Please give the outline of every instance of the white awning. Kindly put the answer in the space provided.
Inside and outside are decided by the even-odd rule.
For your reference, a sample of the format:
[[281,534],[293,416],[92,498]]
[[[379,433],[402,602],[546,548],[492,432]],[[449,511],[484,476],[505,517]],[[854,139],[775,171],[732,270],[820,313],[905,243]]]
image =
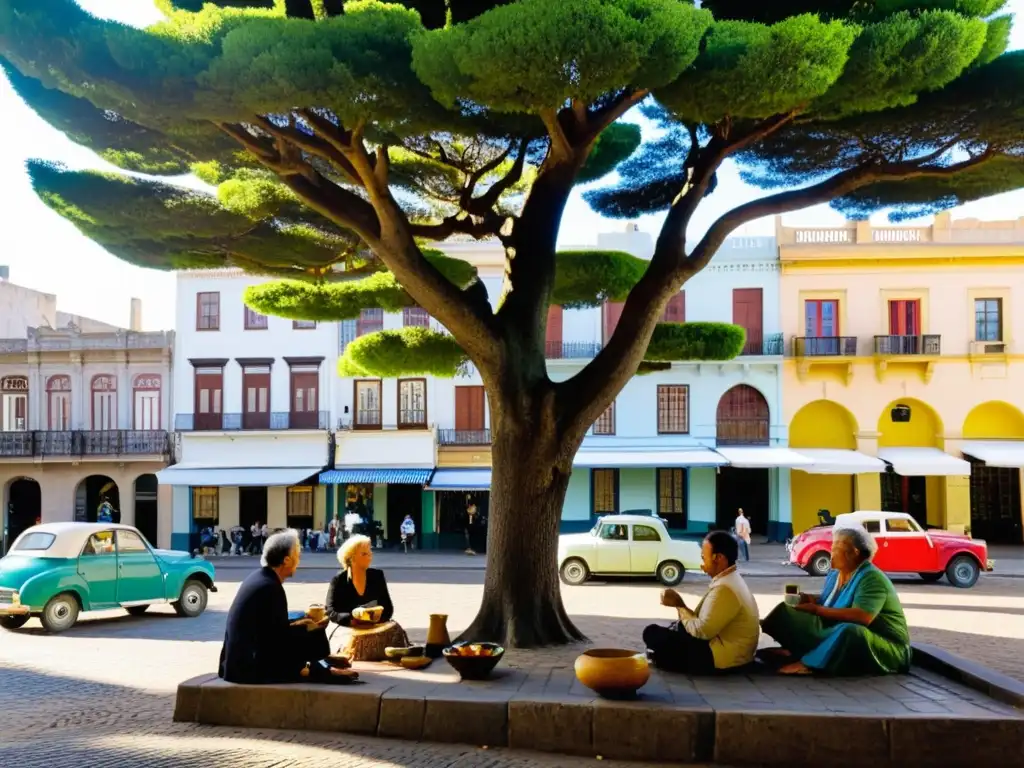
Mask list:
[[460,468],[437,468],[425,490],[446,491],[459,491],[490,490],[492,469]]
[[630,450],[595,450],[581,449],[577,454],[572,465],[583,468],[637,468],[714,467],[723,466],[728,463],[723,457],[711,449],[700,447],[690,448],[668,448],[644,451]]
[[903,476],[966,476],[971,474],[970,464],[962,459],[950,455],[936,448],[918,447],[897,447],[893,448],[879,448],[878,457],[890,464],[895,472]]
[[812,474],[835,474],[840,475],[885,472],[886,464],[880,459],[853,450],[835,449],[807,449],[801,448],[794,451],[813,461],[813,465],[800,467],[797,469]]
[[963,453],[983,462],[990,467],[1015,468],[1024,468],[1024,441],[1007,441],[974,441],[962,443],[961,449]]
[[288,486],[297,484],[320,472],[321,467],[238,467],[234,468],[182,463],[165,468],[156,473],[157,480],[161,485],[180,486],[234,487],[253,486]]
[[719,447],[715,449],[733,466],[739,468],[800,468],[812,465],[812,460],[788,448],[761,446],[739,446],[735,447]]

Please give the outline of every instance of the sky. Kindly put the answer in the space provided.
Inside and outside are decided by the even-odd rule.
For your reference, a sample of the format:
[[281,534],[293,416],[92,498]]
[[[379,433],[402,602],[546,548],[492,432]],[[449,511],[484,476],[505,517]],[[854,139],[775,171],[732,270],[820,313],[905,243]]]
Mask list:
[[[15,94],[4,77],[0,76],[0,178],[4,181],[0,197],[0,265],[9,265],[11,282],[58,296],[59,310],[121,325],[128,325],[130,296],[142,299],[144,330],[173,329],[175,284],[173,274],[131,266],[106,252],[37,200],[24,168],[25,160],[36,158],[61,162],[72,168],[110,168],[91,152],[76,145],[35,115]],[[599,217],[576,192],[567,209],[560,234],[561,246],[596,244],[596,233],[622,230],[626,222]],[[763,193],[742,183],[733,167],[722,171],[717,191],[701,207],[690,228],[690,237],[698,237],[718,215]],[[77,0],[82,7],[96,15],[140,26],[161,18],[150,0]],[[1024,191],[994,197],[954,210],[954,217],[975,217],[985,219],[1014,219],[1024,214]],[[827,226],[841,223],[842,217],[823,205],[785,216],[786,225]],[[1024,0],[1010,0],[1006,9],[1022,19],[1013,35],[1012,48],[1024,48]],[[773,222],[768,219],[752,223],[734,234],[756,235],[773,233]],[[642,229],[656,234],[662,216],[648,216],[638,220]]]

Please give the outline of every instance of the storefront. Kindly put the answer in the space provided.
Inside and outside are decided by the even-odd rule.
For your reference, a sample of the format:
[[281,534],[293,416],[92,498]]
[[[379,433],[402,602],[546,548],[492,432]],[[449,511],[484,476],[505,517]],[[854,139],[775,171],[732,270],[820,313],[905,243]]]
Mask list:
[[970,527],[972,535],[992,543],[1017,545],[1024,544],[1024,515],[1021,496],[1021,473],[1024,466],[1024,414],[1014,406],[1000,401],[990,401],[975,407],[966,418],[963,429],[964,442],[960,446],[961,452],[971,465],[970,492]]
[[434,492],[435,530],[425,535],[424,547],[480,553],[485,553],[489,512],[491,470],[476,468],[437,468],[426,490]]

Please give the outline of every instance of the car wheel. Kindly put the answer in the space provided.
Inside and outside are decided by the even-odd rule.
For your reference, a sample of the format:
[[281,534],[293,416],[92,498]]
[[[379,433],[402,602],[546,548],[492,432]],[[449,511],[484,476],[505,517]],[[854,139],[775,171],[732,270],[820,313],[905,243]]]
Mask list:
[[980,575],[980,569],[976,561],[972,558],[966,555],[962,555],[952,559],[946,569],[946,577],[952,585],[958,588],[969,588],[974,586]]
[[140,616],[144,615],[150,606],[148,605],[137,605],[126,608],[126,611],[132,616]]
[[195,580],[189,580],[184,586],[178,601],[173,603],[174,609],[179,616],[194,618],[200,616],[205,610],[208,599],[208,591],[205,585]]
[[831,569],[831,558],[829,553],[825,552],[817,552],[810,560],[806,569],[808,573],[814,576],[824,577]]
[[76,622],[80,611],[76,598],[70,594],[64,593],[51,598],[44,607],[40,617],[41,623],[46,631],[52,633],[59,633],[70,629]]
[[939,581],[944,575],[944,573],[940,572],[938,573],[919,573],[919,575],[925,582],[930,583],[934,583]]
[[584,584],[589,578],[590,574],[589,569],[585,562],[578,558],[571,558],[563,563],[560,569],[560,576],[563,583],[573,586],[578,586]]
[[0,617],[0,627],[7,630],[15,630],[19,629],[27,623],[30,617],[27,615],[13,615]]
[[656,575],[658,579],[664,586],[671,587],[680,583],[683,579],[685,575],[685,569],[681,564],[675,561],[667,561],[659,564]]

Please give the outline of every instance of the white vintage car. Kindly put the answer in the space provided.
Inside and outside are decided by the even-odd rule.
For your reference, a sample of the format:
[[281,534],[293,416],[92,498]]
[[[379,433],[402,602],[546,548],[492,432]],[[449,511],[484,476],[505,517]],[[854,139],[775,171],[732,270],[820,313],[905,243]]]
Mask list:
[[654,576],[666,586],[673,586],[682,582],[686,569],[699,570],[701,563],[701,548],[695,541],[672,540],[663,521],[657,517],[638,515],[613,515],[600,518],[589,533],[563,535],[559,537],[558,558],[560,577],[566,585],[581,585],[592,575],[619,576]]

